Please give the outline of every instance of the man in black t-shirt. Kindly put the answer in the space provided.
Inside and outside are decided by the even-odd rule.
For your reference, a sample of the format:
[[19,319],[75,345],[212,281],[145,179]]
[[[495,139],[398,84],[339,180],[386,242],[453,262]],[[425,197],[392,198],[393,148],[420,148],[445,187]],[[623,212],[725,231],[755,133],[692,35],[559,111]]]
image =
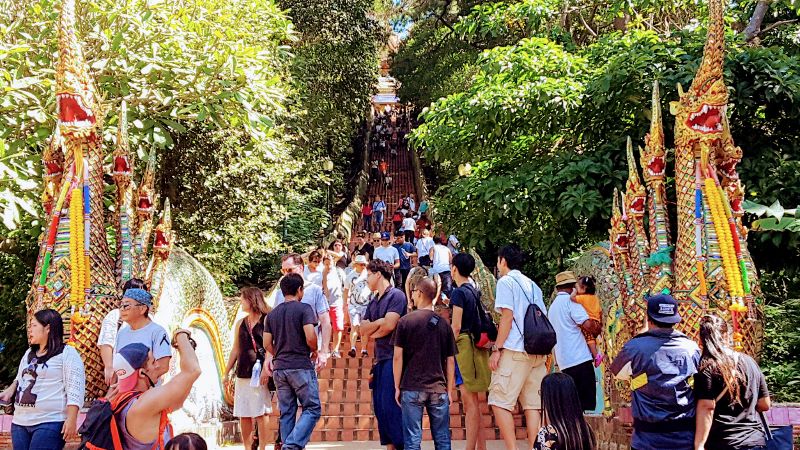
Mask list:
[[393,368],[396,402],[401,405],[404,442],[406,448],[419,448],[422,438],[422,419],[423,409],[427,409],[429,415],[431,434],[437,450],[447,450],[451,448],[449,421],[449,403],[453,396],[456,346],[453,332],[448,323],[434,312],[433,305],[437,289],[435,284],[429,277],[419,281],[412,293],[412,298],[417,309],[400,319],[393,340],[394,347]]
[[[310,438],[313,430],[321,415],[318,380],[312,360],[316,360],[317,345],[315,312],[311,306],[300,302],[303,296],[304,279],[300,274],[291,273],[284,276],[280,282],[280,288],[285,300],[275,308],[266,318],[264,333],[264,346],[269,353],[273,354],[274,380],[278,394],[280,413],[280,432],[284,450],[304,449]],[[302,406],[302,412],[299,418],[295,421],[298,403]]]

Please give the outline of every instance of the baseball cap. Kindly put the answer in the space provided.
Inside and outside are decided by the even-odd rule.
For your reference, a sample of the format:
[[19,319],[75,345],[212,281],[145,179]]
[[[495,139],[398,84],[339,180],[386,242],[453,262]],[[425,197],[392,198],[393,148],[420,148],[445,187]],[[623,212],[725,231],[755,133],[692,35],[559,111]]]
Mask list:
[[125,291],[122,298],[129,298],[143,305],[152,306],[152,295],[144,289],[134,288],[130,288]]
[[138,370],[144,367],[149,355],[149,348],[145,345],[141,343],[131,343],[118,350],[113,359],[113,367],[118,379],[118,388],[120,392],[126,392],[134,389],[138,380]]
[[381,233],[381,240],[389,240],[391,237],[391,233],[387,231],[385,231]]
[[367,262],[367,257],[364,255],[358,255],[354,258],[353,263],[354,264],[363,264],[365,265],[369,262]]
[[678,312],[678,303],[671,295],[665,294],[660,294],[647,298],[647,313],[649,318],[658,322],[670,324],[678,324],[682,319]]

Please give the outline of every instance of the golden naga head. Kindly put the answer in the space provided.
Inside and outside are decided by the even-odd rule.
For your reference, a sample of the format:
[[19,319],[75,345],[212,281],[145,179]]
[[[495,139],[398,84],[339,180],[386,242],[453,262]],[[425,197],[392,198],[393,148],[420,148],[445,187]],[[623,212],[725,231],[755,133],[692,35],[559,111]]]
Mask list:
[[707,38],[704,49],[703,59],[691,86],[688,91],[684,92],[682,86],[678,85],[680,97],[679,102],[671,102],[671,113],[676,116],[676,125],[685,141],[695,140],[710,144],[714,141],[722,139],[724,119],[728,101],[728,92],[723,77],[724,35],[723,8],[721,0],[711,0],[709,5],[710,13],[710,20]]
[[165,260],[171,251],[174,240],[174,235],[171,229],[171,213],[169,199],[166,199],[164,203],[164,209],[158,224],[155,229],[155,235],[153,245],[153,251],[155,256]]
[[665,140],[662,121],[660,99],[660,95],[658,81],[655,81],[653,87],[651,113],[651,124],[649,133],[645,137],[645,148],[640,150],[640,162],[642,166],[645,181],[649,183],[655,181],[661,181],[665,178],[666,160],[666,155]]
[[611,228],[609,232],[611,243],[611,247],[612,253],[619,255],[628,253],[628,236],[627,227],[624,220],[618,199],[620,194],[616,187],[614,191],[611,224]]
[[130,183],[132,172],[132,163],[129,148],[128,132],[127,111],[126,101],[123,101],[120,112],[119,119],[116,146],[113,155],[113,170],[112,174],[115,181],[118,186],[123,187]]
[[59,58],[56,70],[56,94],[59,126],[63,135],[85,136],[94,131],[101,110],[98,97],[91,78],[88,72],[86,63],[76,35],[75,18],[75,0],[63,0],[59,24]]
[[632,140],[628,136],[626,149],[628,162],[629,176],[626,184],[625,203],[626,212],[636,219],[640,219],[644,216],[646,204],[646,191],[639,178],[638,171],[633,152]]

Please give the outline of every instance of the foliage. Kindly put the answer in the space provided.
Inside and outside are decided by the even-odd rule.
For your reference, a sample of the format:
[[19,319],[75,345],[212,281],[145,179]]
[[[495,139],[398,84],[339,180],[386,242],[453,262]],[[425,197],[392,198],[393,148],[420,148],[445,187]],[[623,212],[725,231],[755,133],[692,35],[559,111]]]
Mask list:
[[[366,119],[370,104],[370,98],[377,80],[379,44],[385,36],[383,25],[373,18],[371,12],[375,2],[371,0],[309,0],[293,1],[279,0],[278,4],[287,10],[300,38],[291,46],[294,56],[290,69],[296,94],[293,98],[293,116],[288,124],[294,138],[292,142],[303,150],[303,158],[310,162],[304,174],[317,180],[315,190],[325,191],[331,183],[337,193],[344,190],[345,171],[349,166],[348,161],[353,159],[352,141],[360,123]],[[323,159],[333,159],[335,170],[330,174],[321,173],[319,166]]]
[[[199,128],[190,130],[178,138],[175,146],[161,162],[160,180],[161,190],[170,200],[175,210],[180,212],[173,220],[180,245],[184,247],[206,266],[218,280],[225,282],[231,278],[248,277],[251,271],[256,270],[264,254],[275,254],[291,247],[304,248],[318,239],[320,230],[327,225],[328,215],[319,206],[324,205],[324,200],[315,190],[310,193],[307,189],[312,180],[299,174],[303,167],[303,160],[281,152],[273,153],[261,147],[248,147],[248,137],[242,129],[212,130]],[[290,214],[288,209],[304,203],[311,203],[304,212],[312,223],[294,231],[285,240],[282,233],[284,222]]]
[[766,377],[772,399],[781,402],[800,402],[800,361],[797,357],[800,350],[800,299],[791,299],[776,305],[768,305],[764,307],[767,318],[765,329],[765,345],[763,354],[770,356],[761,358],[761,367]]
[[[663,38],[651,31],[606,34],[592,45],[570,52],[544,38],[525,38],[515,45],[487,50],[481,56],[480,72],[473,77],[470,88],[433,103],[421,116],[424,122],[415,131],[411,139],[436,161],[446,161],[449,166],[470,162],[476,169],[470,178],[453,180],[436,193],[438,218],[464,240],[480,248],[515,240],[534,253],[533,266],[544,267],[547,262],[560,262],[585,244],[606,237],[612,188],[622,187],[627,172],[623,141],[628,134],[641,146],[649,124],[649,102],[652,79],[661,79],[664,111],[668,111],[668,101],[677,97],[676,83],[689,84],[699,63],[705,36],[689,31]],[[745,149],[746,160],[739,169],[746,187],[751,179],[766,188],[748,190],[748,197],[757,198],[758,192],[774,192],[786,184],[791,195],[797,175],[790,171],[800,155],[795,149],[800,133],[796,118],[800,117],[800,76],[797,59],[776,48],[752,48],[732,44],[726,60],[726,79],[731,87],[731,125],[738,144]],[[759,173],[779,169],[786,179],[760,177]],[[747,165],[751,158],[767,168],[751,172]],[[671,139],[672,118],[664,117],[668,143]],[[773,153],[783,153],[782,159],[770,158]],[[764,251],[776,251],[771,245]]]
[[[33,277],[33,271],[31,267],[16,256],[0,252],[0,317],[4,317],[0,324],[0,375],[0,381],[5,382],[14,378],[21,356],[27,347],[25,300],[30,284],[29,280]],[[23,253],[29,254],[35,252],[35,248],[27,248]],[[22,284],[19,280],[25,280]]]

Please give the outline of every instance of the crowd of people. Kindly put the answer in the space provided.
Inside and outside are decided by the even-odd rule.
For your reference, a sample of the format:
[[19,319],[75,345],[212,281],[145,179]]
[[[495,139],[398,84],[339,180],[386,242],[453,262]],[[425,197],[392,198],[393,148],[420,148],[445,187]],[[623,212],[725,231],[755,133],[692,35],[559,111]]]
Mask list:
[[[540,287],[522,272],[525,256],[515,244],[498,251],[494,311],[499,317],[496,323],[484,305],[481,289],[473,279],[477,261],[461,249],[457,237],[434,232],[427,205],[409,192],[388,203],[388,159],[404,141],[409,117],[401,111],[380,116],[370,144],[378,157],[371,162],[372,177],[387,186],[383,194],[369,199],[362,210],[363,229],[355,234],[352,250],[341,239],[304,256],[294,253],[284,255],[273,307],[269,307],[261,290],[252,286],[240,289],[241,318],[235,322],[233,345],[225,369],[235,387],[233,414],[238,418],[245,449],[265,449],[275,395],[278,409],[278,446],[290,450],[305,448],[322,414],[318,375],[331,358],[373,358],[369,386],[381,444],[389,450],[420,449],[424,414],[428,414],[431,435],[438,450],[451,449],[450,408],[458,388],[463,407],[467,450],[486,450],[483,411],[488,405],[506,449],[517,449],[515,411],[524,414],[528,449],[592,450],[598,442],[584,415],[597,409],[596,369],[602,362],[602,311],[594,278],[563,272],[555,276],[556,296],[547,307]],[[203,438],[191,433],[173,437],[167,412],[181,408],[201,372],[190,331],[178,328],[171,335],[149,317],[154,300],[143,280],[127,281],[121,302],[103,319],[98,341],[108,393],[91,407],[80,430],[77,424],[86,388],[84,364],[77,350],[64,342],[64,328],[60,314],[48,308],[34,313],[27,329],[30,347],[21,359],[15,381],[0,394],[0,405],[14,404],[11,438],[15,450],[63,448],[65,441],[80,437],[88,448],[205,450]],[[723,319],[709,314],[700,321],[700,346],[674,328],[681,321],[676,300],[663,293],[647,298],[647,322],[640,333],[628,342],[606,368],[617,378],[631,383],[634,450],[763,449],[768,433],[762,413],[770,408],[769,391],[756,361],[732,348],[730,331]],[[406,295],[407,281],[413,266],[423,267],[429,276],[417,279]],[[166,381],[162,380],[176,354],[180,368]]]

